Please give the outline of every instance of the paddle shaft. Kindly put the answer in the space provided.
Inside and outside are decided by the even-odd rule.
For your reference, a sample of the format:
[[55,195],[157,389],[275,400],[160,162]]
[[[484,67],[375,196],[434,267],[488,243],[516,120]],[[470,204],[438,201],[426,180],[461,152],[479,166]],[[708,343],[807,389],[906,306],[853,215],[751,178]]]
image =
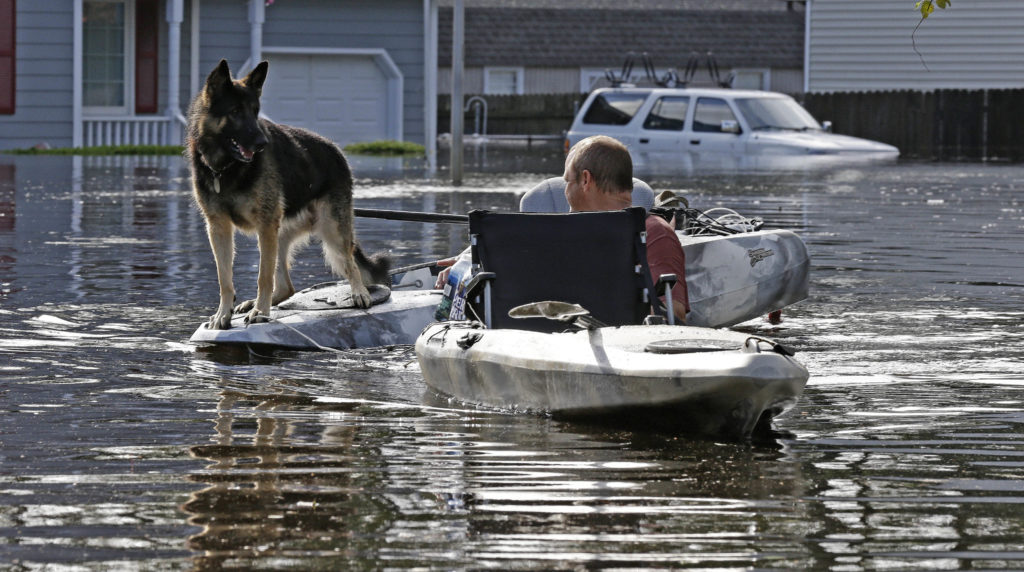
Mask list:
[[375,209],[355,208],[354,211],[355,216],[371,218],[378,218],[392,220],[439,223],[462,224],[468,224],[468,216],[464,215],[445,213],[437,213]]
[[438,264],[438,261],[428,261],[425,262],[414,264],[393,269],[389,271],[389,275],[393,276],[397,274],[401,274],[423,268],[429,268],[434,266]]

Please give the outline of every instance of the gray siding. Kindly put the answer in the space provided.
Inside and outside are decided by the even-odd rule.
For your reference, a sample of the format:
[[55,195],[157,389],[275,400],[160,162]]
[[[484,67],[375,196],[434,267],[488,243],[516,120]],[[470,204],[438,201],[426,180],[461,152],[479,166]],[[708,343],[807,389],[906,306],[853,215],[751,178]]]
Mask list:
[[771,69],[771,81],[770,90],[788,94],[798,94],[803,92],[803,69]]
[[[483,69],[478,67],[473,68],[465,67],[463,74],[463,93],[467,95],[483,93]],[[451,67],[439,67],[438,72],[438,94],[451,94]]]
[[[342,2],[323,0],[285,0],[267,6],[263,34],[263,45],[279,47],[384,48],[404,76],[403,113],[403,132],[406,140],[424,143],[424,35],[422,0],[357,0]],[[0,149],[23,148],[43,141],[55,147],[71,146],[73,131],[73,3],[69,0],[33,0],[17,2],[17,89],[15,115],[0,115]],[[250,56],[250,29],[247,0],[200,0],[199,84],[223,57],[236,72]],[[181,28],[180,90],[179,97],[183,114],[194,95],[190,86],[191,9],[195,0],[184,0],[185,13]],[[165,21],[166,3],[160,5],[159,115],[165,113],[168,101],[167,80],[168,29]]]
[[[342,3],[311,0],[284,0],[266,7],[266,19],[263,30],[263,46],[279,47],[318,48],[384,48],[403,76],[403,136],[408,141],[424,143],[423,111],[424,107],[424,32],[422,0],[355,0]],[[242,20],[247,24],[247,14],[243,7]],[[271,69],[268,81],[273,81]],[[248,46],[247,33],[246,38],[244,46]]]
[[556,93],[575,93],[580,91],[580,70],[576,68],[526,68],[524,72],[524,93],[539,93],[543,94]]
[[[358,0],[343,2],[319,0],[286,0],[265,7],[265,20],[262,32],[264,46],[303,48],[384,48],[403,75],[403,131],[405,140],[423,143],[424,39],[423,8],[422,0]],[[249,59],[250,29],[247,2],[239,0],[203,0],[200,9],[200,34],[199,80],[201,86],[206,76],[221,59],[226,59],[234,72],[239,73],[242,65]],[[189,13],[186,1],[186,15],[182,27],[182,104],[185,109],[195,94],[188,92],[190,86],[188,51]],[[273,70],[269,71],[268,81],[273,81]]]
[[[248,3],[240,0],[203,0],[200,7],[199,37],[200,41],[199,62],[200,84],[210,71],[214,69],[221,59],[226,59],[233,72],[237,72],[250,56],[250,25],[248,19]],[[189,48],[183,42],[182,53],[188,52]],[[266,39],[265,24],[264,29],[264,44]]]
[[1024,3],[1017,0],[978,0],[956,3],[946,10],[938,10],[920,26],[915,35],[917,54],[911,36],[921,17],[911,1],[875,0],[812,0],[810,7],[809,64],[809,91],[864,91],[901,89],[928,90],[946,88],[1008,88],[1024,86]]
[[54,147],[70,147],[72,140],[72,94],[73,10],[71,2],[64,0],[35,0],[17,2],[16,102],[14,115],[0,115],[0,149],[26,148],[44,141]]

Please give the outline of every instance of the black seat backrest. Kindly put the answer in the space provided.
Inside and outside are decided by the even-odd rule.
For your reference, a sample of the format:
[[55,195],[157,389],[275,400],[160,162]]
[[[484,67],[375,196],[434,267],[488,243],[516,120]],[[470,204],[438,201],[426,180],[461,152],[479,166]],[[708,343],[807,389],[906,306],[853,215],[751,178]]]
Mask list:
[[[565,324],[540,318],[516,319],[507,316],[511,308],[527,303],[552,300],[580,304],[596,318],[609,325],[640,324],[650,309],[647,290],[649,276],[646,259],[645,230],[645,210],[639,206],[619,211],[553,214],[474,211],[469,213],[472,260],[477,270],[496,274],[491,287],[492,327],[551,332],[567,329]],[[477,316],[484,316],[483,296],[475,295],[469,301]]]

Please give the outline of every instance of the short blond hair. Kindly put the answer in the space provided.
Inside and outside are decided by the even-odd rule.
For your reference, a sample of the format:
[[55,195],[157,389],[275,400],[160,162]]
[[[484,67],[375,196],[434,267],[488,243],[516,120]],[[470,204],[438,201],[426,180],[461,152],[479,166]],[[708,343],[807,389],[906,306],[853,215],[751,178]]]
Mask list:
[[575,144],[570,150],[566,159],[566,167],[570,167],[577,180],[585,169],[590,172],[598,189],[607,193],[631,191],[633,186],[633,169],[632,160],[628,150],[620,141],[605,135],[587,137]]

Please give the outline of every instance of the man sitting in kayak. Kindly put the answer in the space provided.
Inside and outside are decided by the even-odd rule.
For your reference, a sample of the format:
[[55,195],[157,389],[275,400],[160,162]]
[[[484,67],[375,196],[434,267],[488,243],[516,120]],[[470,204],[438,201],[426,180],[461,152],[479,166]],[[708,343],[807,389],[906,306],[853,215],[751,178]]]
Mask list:
[[[615,139],[607,136],[594,136],[582,140],[572,147],[567,155],[563,177],[566,183],[565,196],[571,212],[619,210],[632,206],[634,185],[632,160],[625,146]],[[684,324],[689,307],[685,277],[685,257],[681,244],[673,229],[674,225],[659,216],[648,215],[646,219],[648,265],[654,282],[661,274],[675,274],[678,279],[672,290],[673,308],[677,324]],[[444,288],[448,282],[449,272],[447,268],[439,274],[435,288]],[[437,262],[442,266],[455,264],[458,256]]]
[[[566,182],[565,195],[572,212],[620,210],[632,206],[633,170],[631,157],[626,147],[619,141],[611,137],[600,135],[586,138],[580,141],[570,149],[565,162],[564,178]],[[663,274],[675,274],[678,279],[672,290],[673,309],[678,324],[684,323],[689,306],[685,278],[685,256],[680,242],[672,225],[659,215],[647,215],[646,222],[648,263],[653,281]]]

